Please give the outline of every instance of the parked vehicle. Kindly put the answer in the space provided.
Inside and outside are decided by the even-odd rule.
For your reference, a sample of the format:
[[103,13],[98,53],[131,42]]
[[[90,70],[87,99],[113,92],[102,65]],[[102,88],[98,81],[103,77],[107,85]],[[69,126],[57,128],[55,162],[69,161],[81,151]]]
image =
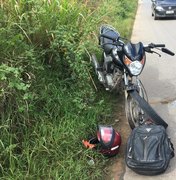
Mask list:
[[[125,95],[125,108],[126,116],[128,120],[129,124],[132,129],[137,126],[144,123],[149,118],[157,124],[162,125],[166,128],[167,124],[152,108],[148,103],[147,94],[143,85],[139,78],[139,74],[140,75],[144,67],[146,60],[146,53],[155,53],[160,56],[159,52],[153,51],[154,48],[168,54],[173,56],[175,54],[166,48],[164,44],[156,44],[152,43],[146,46],[141,42],[134,44],[121,37],[118,31],[117,31],[112,27],[108,25],[104,25],[100,27],[99,44],[102,49],[102,57],[101,61],[97,61],[96,55],[92,55],[91,59],[95,68],[95,71],[98,76],[99,81],[104,85],[105,89],[111,92],[114,91],[119,91],[123,88]],[[123,41],[127,41],[126,43]]]
[[176,0],[151,0],[152,2],[152,17],[153,15],[155,20],[156,20],[163,17],[176,17]]

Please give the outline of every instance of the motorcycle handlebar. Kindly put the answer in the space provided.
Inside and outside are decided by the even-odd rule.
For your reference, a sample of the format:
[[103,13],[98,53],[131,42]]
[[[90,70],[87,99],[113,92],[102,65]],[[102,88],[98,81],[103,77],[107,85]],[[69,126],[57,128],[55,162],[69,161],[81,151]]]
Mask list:
[[165,49],[165,44],[154,44],[152,43],[146,46],[144,46],[144,50],[149,53],[154,53],[158,54],[158,53],[152,50],[151,49],[159,47],[163,47],[161,49],[157,49],[169,55],[174,56],[175,54],[175,53],[166,48]]
[[[153,48],[162,47],[160,50],[165,53],[170,55],[173,56],[175,55],[175,53],[166,48],[165,49],[165,44],[158,44],[150,43],[148,46],[144,47],[144,50],[149,53],[153,53],[153,51],[151,49]],[[117,41],[117,39],[116,39],[104,34],[101,34],[100,37],[104,37],[110,39],[114,41]],[[107,43],[110,44],[112,43]]]
[[175,55],[175,53],[166,48],[162,48],[161,51],[170,55],[173,56]]
[[151,43],[147,46],[150,48],[165,47],[165,44],[157,44]]

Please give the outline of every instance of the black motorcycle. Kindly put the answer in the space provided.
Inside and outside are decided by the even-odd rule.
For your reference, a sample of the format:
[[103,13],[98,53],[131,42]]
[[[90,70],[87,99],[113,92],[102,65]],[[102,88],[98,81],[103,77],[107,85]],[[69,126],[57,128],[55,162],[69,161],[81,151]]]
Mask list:
[[[99,44],[103,50],[102,57],[101,61],[98,61],[95,55],[91,55],[91,59],[95,68],[95,71],[98,76],[99,81],[103,84],[106,90],[110,91],[119,91],[123,89],[125,93],[125,108],[126,116],[128,120],[129,124],[132,129],[144,123],[149,119],[155,123],[162,125],[167,128],[168,124],[158,115],[148,103],[147,94],[143,85],[139,77],[144,67],[146,60],[146,53],[155,53],[161,56],[157,51],[153,51],[154,48],[170,55],[173,56],[176,54],[165,48],[165,44],[157,44],[151,43],[145,46],[140,42],[134,44],[121,37],[119,33],[112,27],[108,25],[104,25],[100,27]],[[127,41],[126,43],[123,41]]]

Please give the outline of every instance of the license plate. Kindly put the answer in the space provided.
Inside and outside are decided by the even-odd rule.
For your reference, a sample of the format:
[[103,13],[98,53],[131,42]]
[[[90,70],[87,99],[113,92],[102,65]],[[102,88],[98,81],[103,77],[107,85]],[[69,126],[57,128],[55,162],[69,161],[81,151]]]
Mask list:
[[174,11],[172,10],[168,11],[166,11],[166,14],[174,14]]

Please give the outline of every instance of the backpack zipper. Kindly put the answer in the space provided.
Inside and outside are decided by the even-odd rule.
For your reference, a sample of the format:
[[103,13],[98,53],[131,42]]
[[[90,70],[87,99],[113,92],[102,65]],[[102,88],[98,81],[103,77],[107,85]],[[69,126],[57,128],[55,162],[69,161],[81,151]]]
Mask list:
[[146,144],[147,136],[143,138],[144,142],[144,159],[146,162],[147,158],[147,151]]

